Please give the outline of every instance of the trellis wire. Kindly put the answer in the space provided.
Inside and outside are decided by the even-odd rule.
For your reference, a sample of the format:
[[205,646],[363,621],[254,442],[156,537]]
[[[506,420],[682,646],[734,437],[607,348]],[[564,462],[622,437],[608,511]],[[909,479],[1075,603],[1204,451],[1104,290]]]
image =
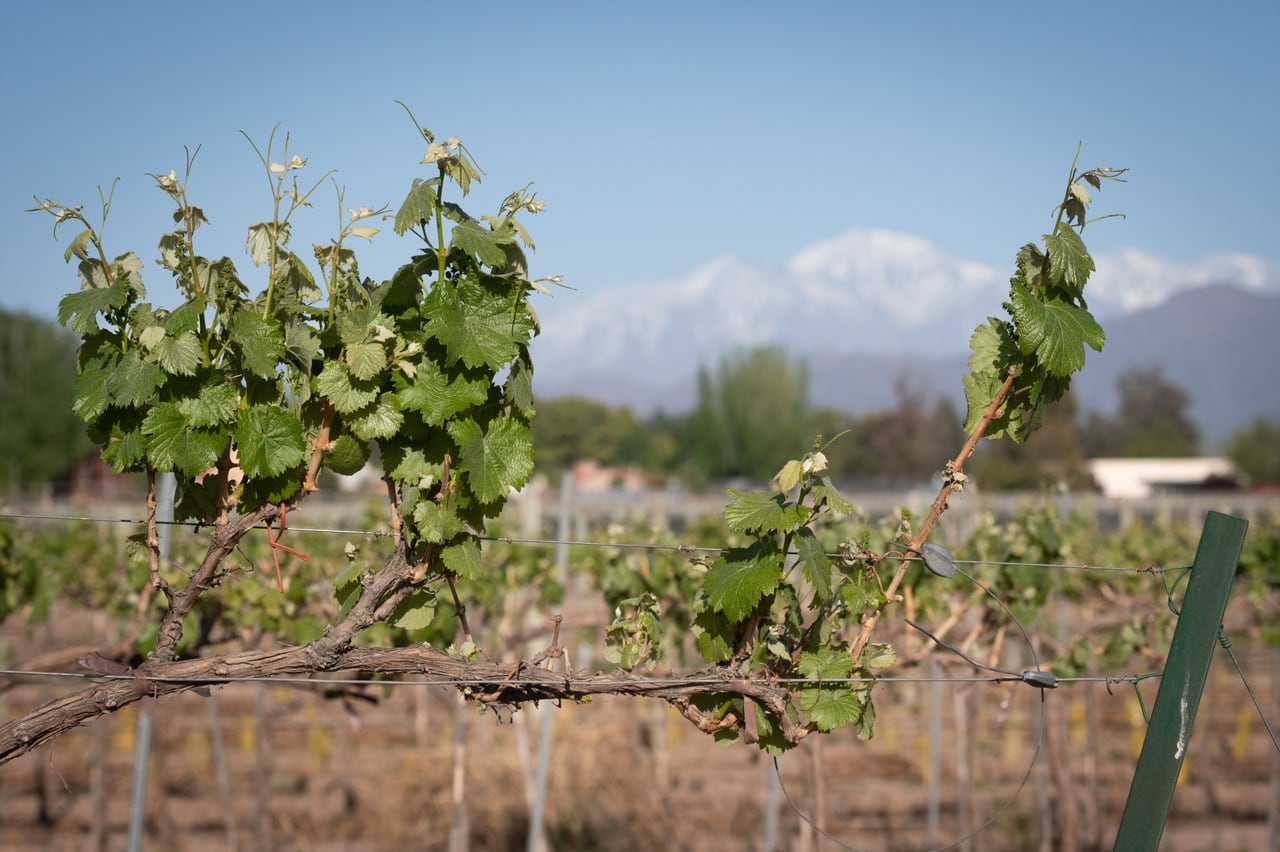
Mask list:
[[[476,536],[479,541],[520,546],[543,547],[563,546],[608,549],[635,549],[680,552],[688,554],[722,552],[728,548],[724,546],[681,544],[668,544],[653,542],[615,542],[576,539],[515,537],[510,536]],[[969,559],[953,559],[956,565],[1075,570],[1087,572],[1110,572],[1158,574],[1167,570],[1157,565],[1137,566],[1118,566]],[[108,524],[145,525],[148,521],[141,519],[51,515],[20,513],[0,513],[0,520],[38,520]],[[289,532],[301,534],[324,534],[363,538],[394,538],[395,533],[387,530],[361,530],[344,528],[305,527],[289,526]],[[188,521],[156,521],[157,525],[185,526],[197,531],[211,525],[202,522]],[[920,557],[904,554],[899,557],[904,561],[919,561]],[[268,530],[264,524],[253,529]],[[838,552],[828,556],[841,556]]]
[[[146,675],[149,682],[196,685],[272,684],[301,686],[370,686],[385,687],[434,686],[449,687],[490,686],[500,681],[492,678],[399,678],[392,680],[373,678],[342,678],[283,676],[174,677]],[[833,678],[776,678],[768,682],[784,685],[881,684],[941,683],[945,684],[1004,683],[1023,682],[1024,678],[1016,673],[997,676],[876,676]],[[724,678],[688,678],[673,676],[664,678],[588,678],[556,677],[554,681],[570,690],[592,685],[617,686],[647,686],[664,687],[725,685]],[[0,676],[22,679],[54,678],[96,680],[137,680],[133,673],[113,674],[40,670],[0,669]],[[1159,678],[1160,673],[1057,677],[1058,683],[1136,683],[1149,678]]]

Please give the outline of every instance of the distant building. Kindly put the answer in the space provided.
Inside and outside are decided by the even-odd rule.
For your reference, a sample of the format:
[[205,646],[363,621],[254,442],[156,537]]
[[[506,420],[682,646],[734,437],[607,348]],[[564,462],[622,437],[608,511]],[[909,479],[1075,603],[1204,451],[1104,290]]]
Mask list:
[[597,492],[614,491],[637,492],[648,490],[655,485],[654,477],[643,471],[632,467],[602,465],[594,459],[582,459],[575,463],[570,472],[574,488],[577,492]]
[[1098,487],[1107,497],[1126,498],[1142,498],[1162,493],[1210,490],[1239,487],[1239,474],[1230,459],[1215,457],[1191,458],[1103,458],[1086,461],[1086,466]]

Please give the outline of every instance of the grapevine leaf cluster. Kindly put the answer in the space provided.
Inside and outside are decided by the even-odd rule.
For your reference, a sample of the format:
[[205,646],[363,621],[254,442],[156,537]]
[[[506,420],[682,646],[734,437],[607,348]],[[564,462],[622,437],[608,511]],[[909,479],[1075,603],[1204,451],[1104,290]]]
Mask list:
[[[1004,319],[992,318],[973,332],[969,373],[964,378],[968,407],[965,429],[970,438],[942,472],[942,487],[930,513],[917,530],[905,513],[889,553],[873,554],[866,536],[835,545],[821,537],[825,521],[851,512],[852,505],[825,476],[827,447],[816,443],[811,453],[782,467],[769,491],[745,492],[730,490],[724,517],[729,528],[750,540],[725,550],[709,567],[694,604],[693,634],[705,662],[734,676],[785,683],[785,699],[765,703],[745,695],[724,695],[717,704],[703,700],[688,716],[721,739],[742,738],[775,752],[795,745],[808,734],[853,725],[861,739],[873,735],[875,713],[870,687],[876,671],[896,664],[896,651],[888,644],[869,641],[881,613],[903,599],[897,593],[906,578],[910,555],[921,553],[932,526],[968,479],[962,468],[979,439],[1006,436],[1019,442],[1040,425],[1045,407],[1063,396],[1073,374],[1084,367],[1086,346],[1100,352],[1106,335],[1087,309],[1083,291],[1095,266],[1081,238],[1091,197],[1087,187],[1100,188],[1102,180],[1122,180],[1123,169],[1101,168],[1079,173],[1073,164],[1052,231],[1043,237],[1043,248],[1029,243],[1018,252]],[[898,565],[891,575],[881,576],[886,564]],[[1022,603],[1044,603],[1042,596]]]
[[1001,404],[985,428],[984,437],[995,438],[1005,435],[1020,443],[1041,424],[1045,407],[1060,399],[1068,389],[1072,375],[1084,367],[1086,346],[1100,353],[1105,342],[1105,333],[1088,309],[1083,290],[1095,265],[1082,240],[1087,208],[1092,199],[1087,187],[1099,189],[1103,180],[1121,181],[1126,169],[1098,168],[1079,173],[1073,162],[1064,199],[1058,208],[1053,230],[1042,238],[1043,249],[1034,243],[1025,244],[1017,254],[1004,318],[991,317],[974,331],[970,343],[972,351],[964,381],[967,405],[966,432],[976,430],[1009,379],[1013,378]]
[[[183,301],[171,310],[146,302],[142,263],[132,251],[108,260],[100,224],[91,224],[82,209],[45,198],[36,209],[53,215],[55,236],[64,225],[80,226],[64,257],[77,260],[82,289],[61,300],[58,319],[82,336],[74,406],[113,471],[146,473],[173,472],[178,483],[175,518],[225,527],[231,518],[279,505],[282,512],[316,489],[322,470],[354,474],[380,453],[388,485],[391,521],[409,553],[433,578],[473,578],[481,574],[478,534],[533,472],[531,341],[539,328],[528,297],[546,287],[528,277],[525,250],[533,245],[517,214],[539,212],[544,205],[527,188],[508,195],[496,214],[473,218],[445,194],[451,185],[464,197],[483,172],[457,139],[440,140],[412,119],[427,146],[426,177],[417,179],[394,217],[388,207],[343,209],[343,190],[337,191],[341,231],[329,244],[313,246],[314,273],[290,243],[291,221],[325,181],[303,182],[308,160],[291,151],[288,136],[277,155],[274,130],[264,151],[254,144],[271,188],[272,217],[248,227],[245,250],[264,281],[257,293],[228,257],[213,259],[198,254],[200,230],[209,220],[186,194],[197,152],[187,154],[185,173],[152,174],[158,189],[172,200],[175,229],[160,238],[157,264],[171,277]],[[379,283],[361,275],[350,241],[375,237],[379,219],[393,218],[396,233],[416,236],[422,247],[387,280]],[[395,623],[413,626],[434,606],[434,595],[424,589],[401,599]],[[341,577],[336,592],[345,614],[364,589],[356,571]],[[103,197],[102,223],[111,209],[109,193]]]

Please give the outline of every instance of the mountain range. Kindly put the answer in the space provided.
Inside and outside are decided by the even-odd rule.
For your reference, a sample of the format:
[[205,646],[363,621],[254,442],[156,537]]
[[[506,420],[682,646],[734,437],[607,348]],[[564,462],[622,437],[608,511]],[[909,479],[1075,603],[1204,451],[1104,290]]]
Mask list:
[[[903,381],[932,395],[943,394],[961,403],[969,334],[991,314],[999,314],[1008,289],[1008,272],[949,255],[918,236],[880,230],[854,230],[804,249],[782,265],[752,263],[731,256],[719,258],[677,279],[592,293],[569,292],[539,306],[544,331],[533,349],[539,397],[582,395],[615,405],[629,405],[639,413],[687,411],[694,402],[696,371],[735,349],[773,343],[808,361],[813,403],[857,413],[893,405],[895,385]],[[1085,294],[1108,335],[1103,353],[1088,352],[1086,368],[1073,382],[1083,408],[1108,412],[1115,408],[1115,379],[1129,368],[1157,366],[1192,397],[1191,413],[1210,447],[1257,416],[1280,417],[1280,334],[1280,265],[1246,254],[1222,254],[1184,265],[1129,250],[1101,256]]]

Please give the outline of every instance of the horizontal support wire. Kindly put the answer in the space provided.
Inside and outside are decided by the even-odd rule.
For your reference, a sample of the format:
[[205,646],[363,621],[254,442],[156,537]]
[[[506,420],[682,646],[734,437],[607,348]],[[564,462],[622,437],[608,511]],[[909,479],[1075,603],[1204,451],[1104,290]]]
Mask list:
[[[680,552],[688,554],[724,552],[728,547],[640,542],[615,542],[584,540],[498,536],[477,536],[478,541],[532,547],[553,547],[560,546],[608,549],[633,549]],[[960,565],[1046,569],[1079,570],[1085,572],[1110,572],[1152,574],[1162,574],[1166,569],[1156,565],[1140,566],[1111,566],[971,559],[953,559],[954,564]],[[105,518],[14,513],[0,513],[0,520],[44,520],[48,521],[140,525],[146,524],[147,520],[120,518]],[[389,531],[289,526],[289,532],[300,534],[325,534],[369,538],[392,538],[395,534]],[[197,531],[212,525],[201,522],[156,520],[156,524],[191,528]],[[921,557],[903,554],[890,554],[884,558],[893,558],[905,561],[920,561]],[[838,558],[845,554],[831,553],[827,556]],[[268,530],[267,525],[260,525],[254,529]]]
[[[147,675],[146,680],[151,682],[202,685],[225,685],[241,683],[251,683],[323,686],[444,686],[448,687],[491,686],[497,683],[519,683],[528,681],[513,680],[462,678],[428,679],[401,678],[397,679],[300,677],[279,676],[259,677],[171,677]],[[958,677],[904,676],[827,678],[776,678],[764,682],[769,684],[790,685],[817,685],[871,683],[896,684],[925,683],[962,684],[1019,682],[1024,678],[1010,675]],[[659,678],[618,678],[614,679],[561,677],[556,675],[555,682],[571,690],[577,687],[606,685],[671,687],[724,685],[728,682],[722,678],[671,677]],[[46,678],[106,680],[136,680],[134,673],[106,674],[94,672],[70,672],[0,669],[0,676],[28,679]],[[1139,675],[1108,675],[1057,678],[1059,683],[1135,683],[1148,678],[1159,677],[1159,672]]]

